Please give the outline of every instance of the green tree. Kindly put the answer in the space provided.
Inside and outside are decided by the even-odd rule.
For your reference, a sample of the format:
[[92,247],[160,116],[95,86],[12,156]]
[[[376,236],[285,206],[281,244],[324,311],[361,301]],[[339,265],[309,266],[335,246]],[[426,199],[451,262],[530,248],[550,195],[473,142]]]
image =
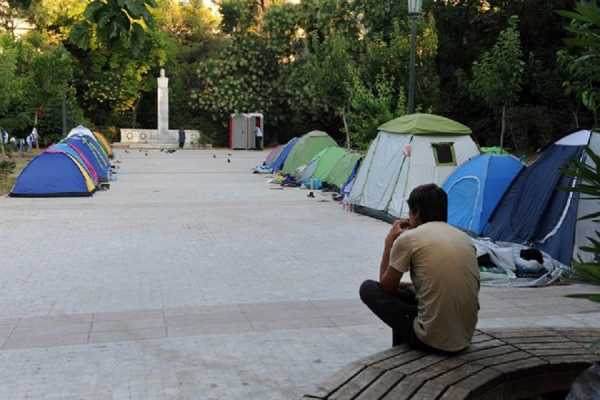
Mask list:
[[94,45],[93,38],[98,45],[113,49],[121,47],[127,49],[135,54],[142,49],[142,44],[146,37],[145,32],[147,28],[152,28],[154,23],[153,17],[150,9],[157,6],[156,0],[92,0],[87,6],[84,12],[84,19],[78,22],[71,31],[70,40],[82,49],[86,50]]
[[215,121],[227,121],[229,114],[235,112],[262,112],[269,116],[273,123],[283,116],[272,112],[275,97],[273,91],[274,83],[277,79],[277,66],[275,57],[261,37],[255,34],[250,33],[243,35],[234,35],[217,53],[214,57],[202,61],[198,64],[197,77],[200,87],[192,93],[191,97],[198,110],[210,113]]
[[509,26],[501,32],[492,50],[485,52],[473,67],[473,80],[471,84],[472,93],[483,100],[493,111],[501,110],[501,123],[500,146],[503,147],[506,128],[507,108],[514,104],[518,101],[521,88],[524,70],[524,64],[518,28],[518,17],[514,16],[509,19]]
[[569,49],[559,52],[559,59],[566,68],[572,77],[564,83],[567,93],[576,95],[583,105],[593,113],[595,126],[599,128],[600,98],[600,8],[595,1],[588,4],[581,2],[576,5],[575,11],[563,11],[559,14],[572,20],[567,28],[571,35],[565,42]]

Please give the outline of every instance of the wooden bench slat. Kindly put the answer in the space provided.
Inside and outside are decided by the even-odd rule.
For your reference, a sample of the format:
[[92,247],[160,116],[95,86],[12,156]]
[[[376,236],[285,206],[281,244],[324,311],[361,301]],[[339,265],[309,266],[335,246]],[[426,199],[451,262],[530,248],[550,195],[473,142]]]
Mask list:
[[426,382],[417,393],[415,393],[414,399],[434,399],[441,395],[445,391],[448,386],[455,384],[467,378],[480,372],[486,368],[485,366],[469,363],[463,365]]
[[363,370],[356,375],[349,381],[343,385],[336,391],[331,394],[327,399],[336,400],[349,400],[353,399],[361,392],[366,389],[369,385],[377,380],[385,371],[372,367],[370,367]]
[[321,397],[325,398],[338,389],[347,382],[349,381],[356,375],[366,368],[361,361],[356,361],[339,370],[327,380],[317,386],[316,390],[312,393],[309,394],[318,398]]
[[471,353],[467,353],[456,356],[458,358],[469,361],[476,361],[489,358],[511,353],[519,351],[512,346],[508,345],[501,345],[503,346],[494,347]]
[[526,344],[530,344],[541,343],[539,344],[548,343],[555,343],[572,342],[570,339],[561,335],[555,336],[539,337],[517,337],[503,338],[502,340],[510,344],[517,345]]
[[483,365],[490,367],[496,365],[503,364],[511,362],[525,360],[531,358],[531,354],[521,351],[515,351],[494,357],[481,359],[476,361],[478,364]]
[[409,352],[403,353],[397,356],[398,357],[389,358],[373,365],[386,370],[393,369],[420,359],[427,356],[428,354],[420,351],[414,350]]
[[406,375],[410,375],[427,368],[440,362],[447,361],[446,357],[442,355],[432,354],[428,354],[418,359],[399,366],[394,368],[397,372],[400,372]]
[[387,371],[381,376],[372,384],[354,400],[369,400],[378,399],[382,397],[406,377],[405,375],[396,371],[392,370],[391,371]]
[[441,398],[444,400],[465,398],[469,395],[474,394],[481,394],[485,393],[495,386],[494,382],[501,378],[503,374],[502,372],[489,368],[485,368],[480,371],[455,384],[451,385]]

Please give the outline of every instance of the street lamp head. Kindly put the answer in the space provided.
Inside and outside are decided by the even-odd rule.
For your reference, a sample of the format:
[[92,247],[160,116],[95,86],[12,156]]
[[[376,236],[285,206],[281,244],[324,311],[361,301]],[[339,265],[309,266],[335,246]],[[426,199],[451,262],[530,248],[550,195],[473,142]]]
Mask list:
[[422,0],[408,0],[408,11],[409,15],[416,15],[421,13],[422,9]]

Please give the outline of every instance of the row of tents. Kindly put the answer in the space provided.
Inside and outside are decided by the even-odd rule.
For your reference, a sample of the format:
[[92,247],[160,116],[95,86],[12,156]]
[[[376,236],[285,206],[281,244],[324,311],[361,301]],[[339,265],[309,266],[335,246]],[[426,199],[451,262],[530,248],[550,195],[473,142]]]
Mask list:
[[48,148],[33,158],[21,172],[16,181],[10,194],[11,197],[67,197],[90,196],[98,189],[109,184],[112,178],[112,168],[110,160],[113,156],[112,149],[107,139],[100,133],[94,132],[82,126],[78,126],[70,131],[66,138]]
[[564,265],[570,265],[573,258],[578,257],[588,261],[590,255],[577,250],[594,236],[594,221],[578,220],[581,216],[600,211],[600,202],[563,189],[574,186],[575,179],[564,175],[562,171],[573,159],[592,163],[584,149],[588,147],[600,154],[600,134],[588,130],[574,133],[541,150],[533,164],[526,166],[517,158],[501,152],[482,154],[471,136],[471,129],[453,120],[430,114],[412,114],[392,120],[380,126],[378,134],[371,144],[365,156],[339,148],[333,139],[323,132],[313,131],[273,150],[262,165],[263,170],[278,172],[301,184],[315,177],[346,194],[345,200],[358,212],[390,221],[408,214],[406,200],[414,187],[432,182],[442,186],[448,195],[448,218],[450,223],[478,237],[488,238],[495,242],[508,242],[540,250]]
[[261,166],[256,171],[280,173],[289,177],[289,181],[307,185],[312,181],[317,181],[322,184],[331,186],[338,190],[342,189],[353,177],[362,158],[360,154],[339,147],[336,143],[327,133],[320,131],[312,131],[299,138],[293,138],[287,144],[274,148],[269,154]]

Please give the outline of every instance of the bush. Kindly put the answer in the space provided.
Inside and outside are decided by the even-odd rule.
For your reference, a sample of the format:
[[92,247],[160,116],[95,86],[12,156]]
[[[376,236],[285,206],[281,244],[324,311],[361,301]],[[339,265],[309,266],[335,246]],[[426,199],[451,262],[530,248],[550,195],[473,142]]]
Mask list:
[[[568,176],[575,177],[578,181],[571,191],[579,193],[588,199],[596,201],[600,199],[600,156],[596,154],[588,148],[586,150],[588,157],[592,160],[592,165],[588,165],[585,161],[577,160],[572,161],[568,168],[563,172]],[[595,230],[595,238],[588,236],[589,244],[580,248],[583,252],[593,254],[593,261],[584,261],[580,258],[573,261],[574,268],[582,279],[598,285],[600,285],[600,231]],[[592,219],[596,222],[600,222],[600,211],[581,217],[581,219]]]

